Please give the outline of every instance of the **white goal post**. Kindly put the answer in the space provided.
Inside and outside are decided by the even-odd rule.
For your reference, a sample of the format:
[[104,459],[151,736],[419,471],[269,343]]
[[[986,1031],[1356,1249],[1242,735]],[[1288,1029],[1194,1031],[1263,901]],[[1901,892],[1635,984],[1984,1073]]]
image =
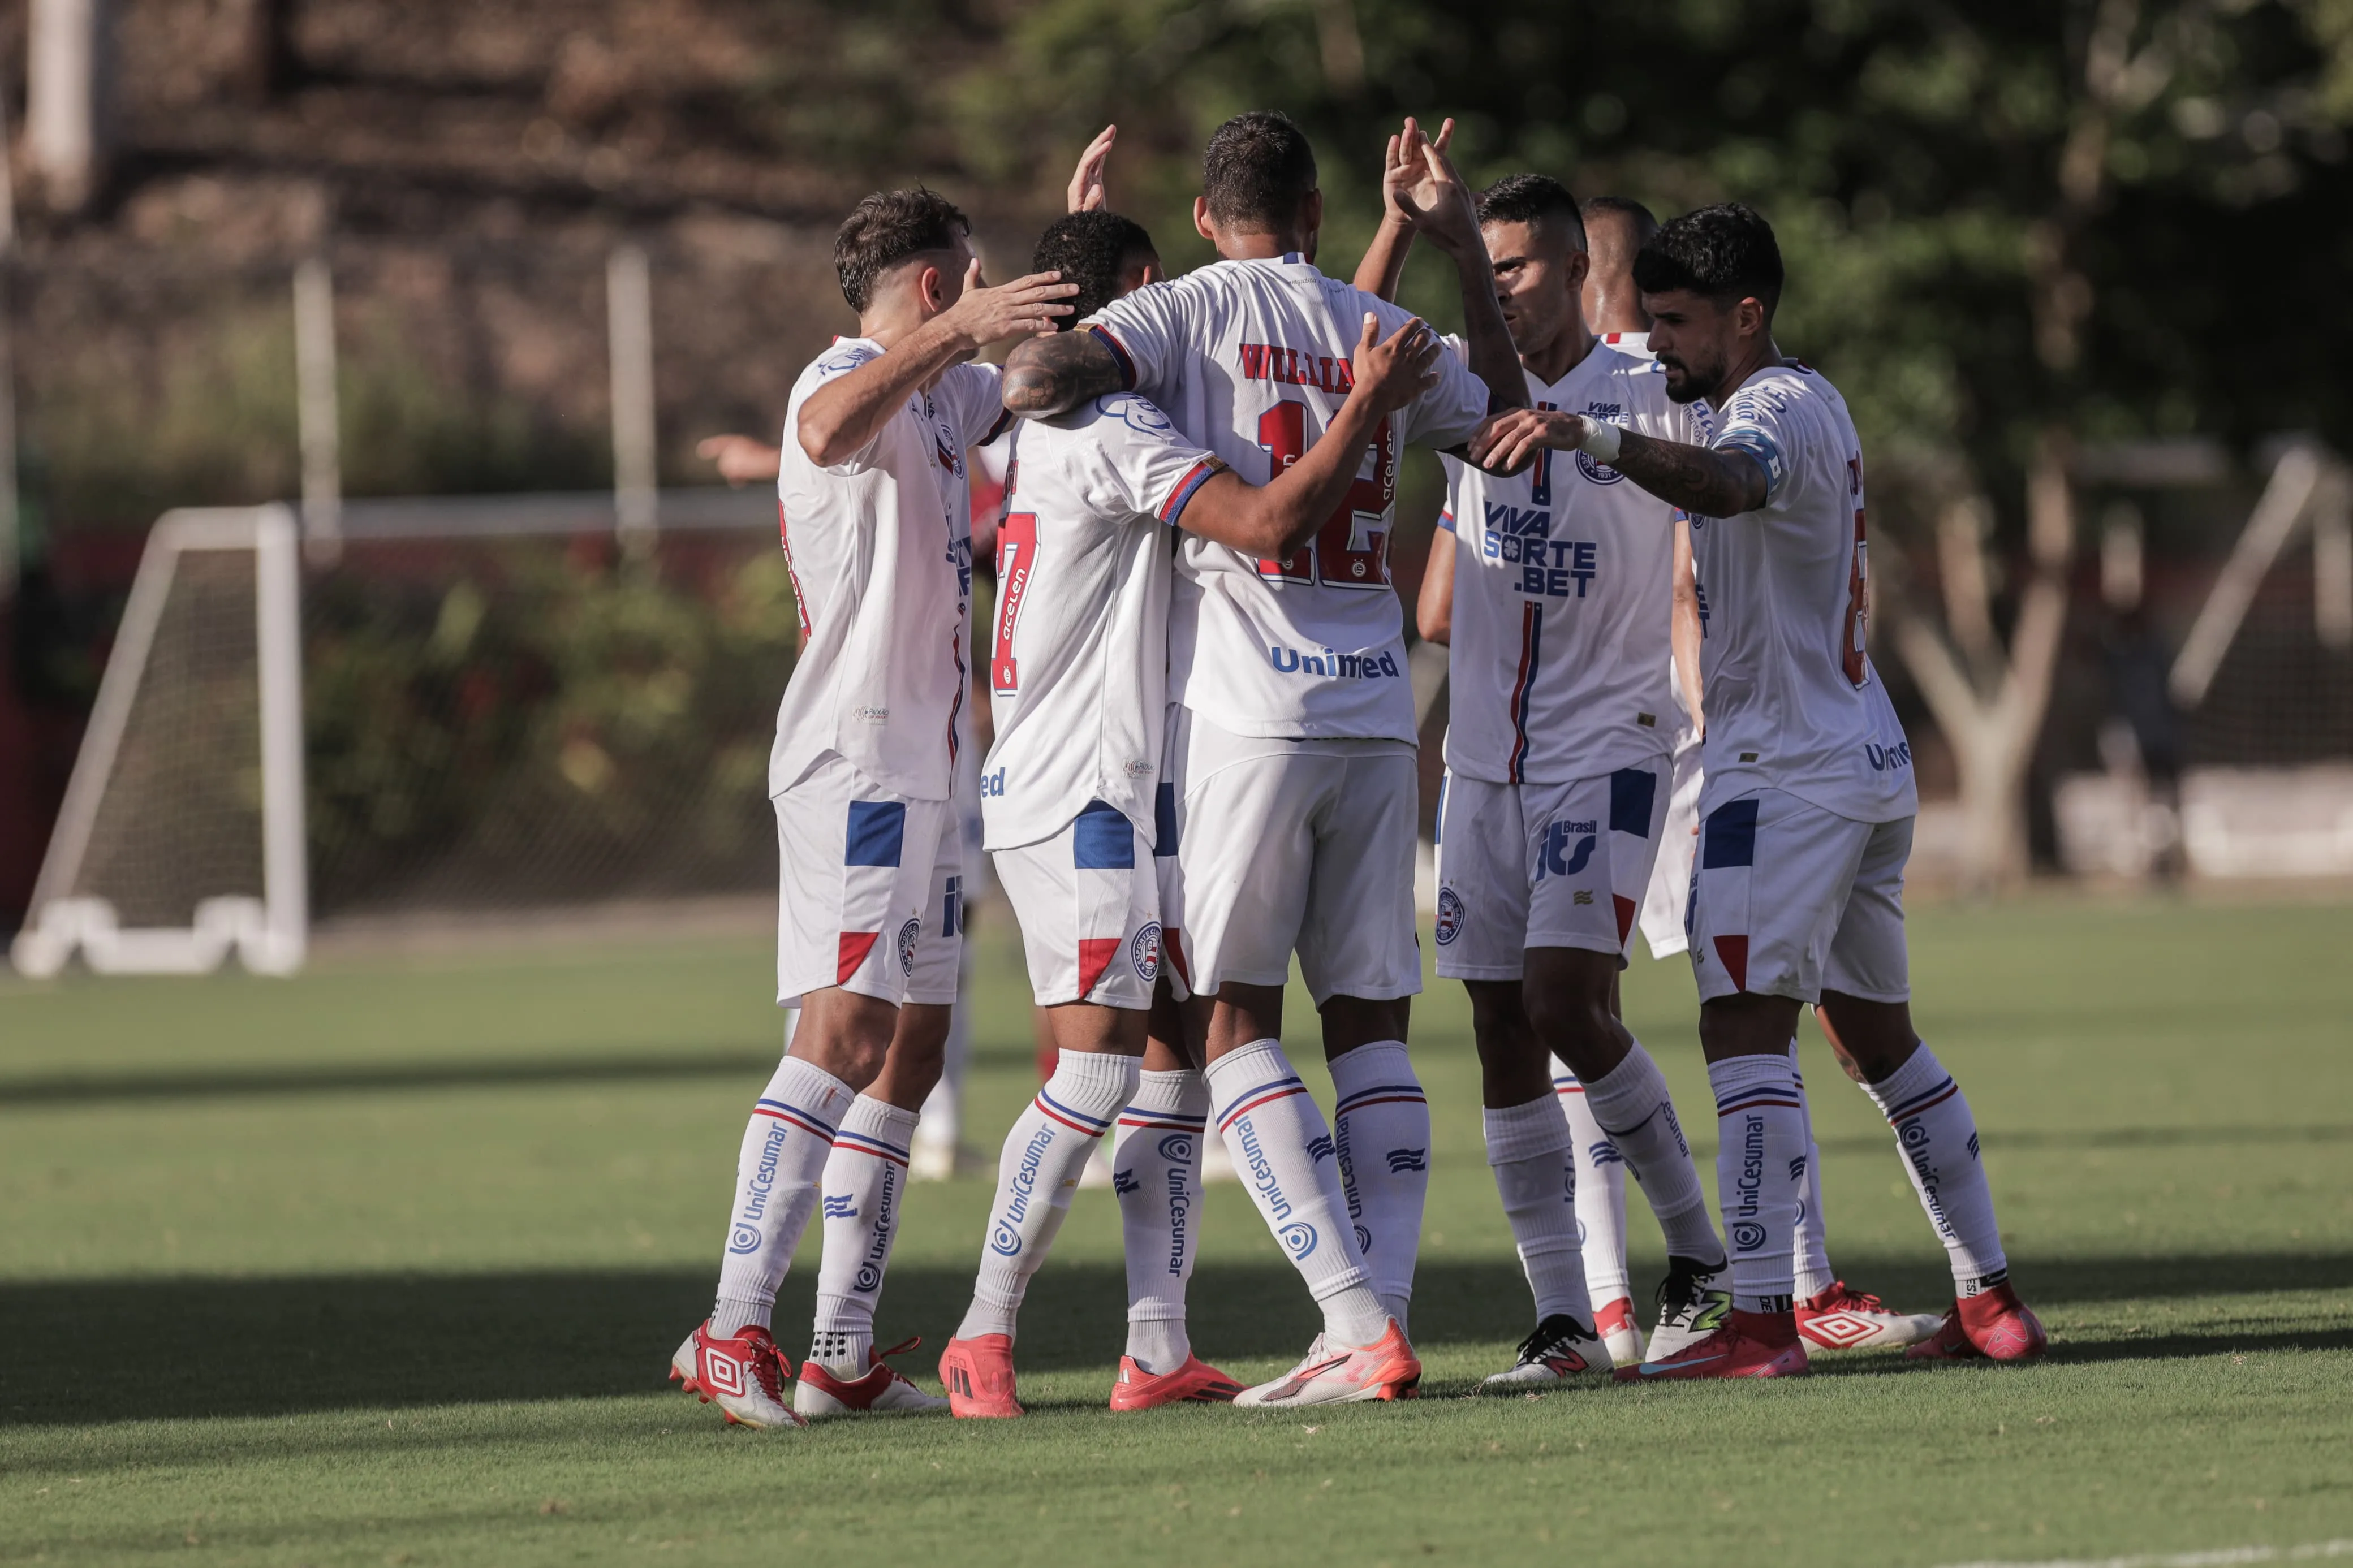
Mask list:
[[[163,516],[150,534],[35,889],[26,925],[10,949],[15,967],[33,977],[57,974],[79,950],[90,969],[100,973],[200,973],[218,968],[233,951],[249,972],[289,974],[302,964],[308,933],[299,524],[290,508],[271,507],[178,510]],[[207,838],[259,837],[258,885],[180,896],[197,880],[137,863],[109,868],[92,848],[132,837],[138,856],[191,864],[216,851]],[[172,746],[212,748],[233,763],[210,818],[170,785],[185,782],[187,759]],[[179,701],[169,742],[151,740],[153,725],[132,725],[142,700],[170,703],[163,692],[192,692],[207,701]],[[162,923],[124,925],[116,884],[142,888],[143,908],[171,910]]]

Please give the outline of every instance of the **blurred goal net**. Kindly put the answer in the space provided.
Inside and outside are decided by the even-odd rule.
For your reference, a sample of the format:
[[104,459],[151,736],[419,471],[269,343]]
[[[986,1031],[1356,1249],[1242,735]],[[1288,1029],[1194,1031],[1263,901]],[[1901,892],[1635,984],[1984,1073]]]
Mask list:
[[684,492],[660,498],[661,528],[624,548],[608,495],[481,498],[346,503],[332,560],[308,563],[288,509],[171,513],[153,531],[14,960],[26,973],[54,973],[77,952],[100,972],[202,972],[235,954],[250,970],[280,973],[300,965],[313,925],[531,919],[589,906],[768,891],[776,858],[765,776],[776,709],[797,642],[797,612],[768,500],[758,491]]

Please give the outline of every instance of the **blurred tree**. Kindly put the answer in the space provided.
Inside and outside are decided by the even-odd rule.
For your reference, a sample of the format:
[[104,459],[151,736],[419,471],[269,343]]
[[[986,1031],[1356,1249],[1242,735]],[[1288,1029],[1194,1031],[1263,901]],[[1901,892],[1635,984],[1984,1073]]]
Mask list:
[[[1324,153],[1329,244],[1344,268],[1376,217],[1377,153],[1402,113],[1458,118],[1457,154],[1476,180],[1526,167],[1563,174],[1578,193],[1631,195],[1666,214],[1715,199],[1746,200],[1775,223],[1790,269],[1779,341],[1836,380],[1853,407],[1870,460],[1881,605],[1901,656],[1958,758],[1973,881],[1997,887],[2024,871],[2023,788],[2062,639],[2076,530],[2066,464],[2076,443],[2200,432],[2246,446],[2282,427],[2353,436],[2341,362],[2353,321],[2335,301],[2353,246],[2346,130],[2353,121],[2353,0],[2006,0],[1965,6],[1916,0],[1596,0],[1537,7],[1475,0],[1039,0],[1016,12],[1006,47],[959,82],[954,100],[972,172],[1035,182],[1040,195],[1100,123],[1121,123],[1112,199],[1150,223],[1173,262],[1198,262],[1187,213],[1201,137],[1237,109],[1280,106],[1312,129]],[[1407,279],[1408,298],[1442,318],[1451,289],[1426,259]]]

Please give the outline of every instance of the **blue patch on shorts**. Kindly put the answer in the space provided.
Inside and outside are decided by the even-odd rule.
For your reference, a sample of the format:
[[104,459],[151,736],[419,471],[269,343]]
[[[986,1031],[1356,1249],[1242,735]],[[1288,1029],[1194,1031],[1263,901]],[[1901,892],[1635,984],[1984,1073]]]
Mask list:
[[902,802],[852,802],[849,805],[845,854],[846,866],[898,868],[902,863],[906,809]]
[[1758,801],[1753,797],[1730,801],[1709,815],[1703,826],[1702,869],[1714,869],[1749,867],[1754,864]]
[[1156,787],[1155,804],[1155,839],[1154,854],[1155,858],[1168,858],[1176,855],[1178,845],[1178,818],[1176,795],[1173,783],[1162,782]]
[[1081,869],[1133,869],[1134,865],[1134,835],[1133,826],[1123,813],[1103,801],[1091,801],[1073,823],[1074,868]]
[[1626,769],[1614,772],[1610,778],[1609,830],[1626,833],[1648,838],[1658,782],[1657,773],[1645,769]]

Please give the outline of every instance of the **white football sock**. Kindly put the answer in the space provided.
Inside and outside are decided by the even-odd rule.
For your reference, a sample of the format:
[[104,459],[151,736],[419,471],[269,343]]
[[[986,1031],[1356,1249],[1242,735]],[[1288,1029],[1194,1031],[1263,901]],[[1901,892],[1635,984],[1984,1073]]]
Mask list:
[[1807,1137],[1791,1061],[1785,1056],[1742,1055],[1708,1066],[1720,1124],[1717,1174],[1725,1236],[1730,1245],[1734,1307],[1747,1311],[1788,1311],[1793,1293],[1792,1247],[1797,1214],[1804,1186]]
[[1111,1161],[1121,1214],[1128,1292],[1128,1354],[1146,1373],[1164,1374],[1182,1366],[1191,1352],[1186,1321],[1186,1290],[1195,1261],[1200,1195],[1198,1170],[1210,1104],[1204,1075],[1187,1070],[1141,1072],[1138,1090],[1118,1119]]
[[1218,1127],[1241,1177],[1279,1245],[1293,1263],[1324,1313],[1326,1338],[1342,1346],[1372,1344],[1385,1331],[1389,1315],[1372,1289],[1347,1215],[1333,1138],[1277,1040],[1270,1038],[1251,1043],[1208,1064],[1207,1077]]
[[1388,1313],[1406,1327],[1428,1187],[1431,1131],[1428,1102],[1402,1041],[1379,1041],[1351,1049],[1328,1063],[1335,1091],[1334,1131],[1344,1192],[1373,1289]]
[[730,1227],[712,1317],[713,1331],[724,1338],[752,1324],[769,1325],[776,1293],[818,1200],[819,1177],[830,1154],[836,1128],[856,1096],[846,1083],[810,1063],[788,1056],[782,1060],[754,1108],[741,1145]]
[[1896,1132],[1900,1150],[1923,1208],[1946,1247],[1958,1295],[1968,1297],[2006,1278],[2006,1259],[1979,1152],[1978,1134],[1967,1100],[1925,1043],[1890,1077],[1865,1089]]
[[1487,1156],[1535,1301],[1538,1321],[1564,1313],[1591,1328],[1592,1312],[1578,1237],[1576,1159],[1570,1129],[1556,1098],[1550,1092],[1521,1105],[1482,1111]]
[[1627,1057],[1611,1072],[1585,1083],[1588,1106],[1640,1184],[1662,1229],[1670,1256],[1706,1264],[1725,1258],[1662,1074],[1642,1046],[1636,1040]]
[[1576,1156],[1576,1210],[1589,1302],[1602,1305],[1632,1296],[1627,1253],[1624,1157],[1593,1117],[1583,1086],[1556,1057],[1550,1059],[1555,1094],[1567,1118]]
[[1822,1201],[1820,1152],[1813,1132],[1810,1105],[1801,1074],[1796,1070],[1797,1041],[1791,1041],[1792,1075],[1798,1086],[1807,1142],[1807,1182],[1795,1234],[1794,1293],[1800,1301],[1815,1298],[1836,1282],[1827,1253],[1826,1226]]
[[1138,1088],[1140,1060],[1116,1053],[1059,1052],[1056,1069],[1008,1131],[1000,1157],[999,1174],[972,1301],[956,1336],[965,1340],[997,1333],[1012,1336],[1029,1282],[1050,1252],[1091,1153]]
[[861,1093],[843,1117],[823,1174],[824,1248],[819,1268],[814,1330],[809,1357],[846,1378],[863,1376],[870,1370],[874,1311],[897,1234],[908,1176],[909,1145],[919,1119],[916,1113]]

